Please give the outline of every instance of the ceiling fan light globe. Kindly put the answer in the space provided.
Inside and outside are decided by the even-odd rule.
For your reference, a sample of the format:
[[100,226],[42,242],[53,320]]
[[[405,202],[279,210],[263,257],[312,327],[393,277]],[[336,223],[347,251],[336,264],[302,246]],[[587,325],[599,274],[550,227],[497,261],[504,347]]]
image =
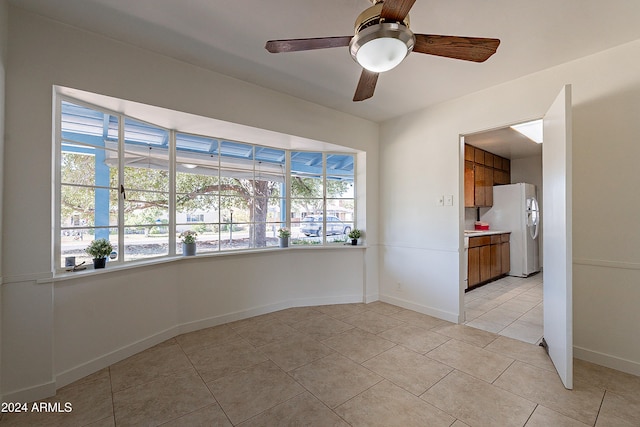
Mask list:
[[364,68],[370,71],[379,73],[391,70],[401,63],[408,53],[407,46],[401,41],[397,39],[384,37],[372,40],[362,46],[358,51],[356,57],[357,62]]
[[359,31],[352,39],[350,45],[350,52],[353,59],[361,66],[369,71],[378,73],[388,71],[400,64],[408,54],[412,51],[415,44],[415,36],[406,26],[395,23],[383,23],[370,26]]

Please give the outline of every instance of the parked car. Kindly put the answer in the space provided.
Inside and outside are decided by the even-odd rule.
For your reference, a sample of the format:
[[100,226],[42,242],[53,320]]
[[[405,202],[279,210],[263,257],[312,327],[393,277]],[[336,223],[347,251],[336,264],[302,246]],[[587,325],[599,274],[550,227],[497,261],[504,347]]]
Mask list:
[[[305,217],[302,221],[300,231],[307,236],[315,235],[320,237],[323,233],[323,215],[310,215]],[[336,216],[326,216],[326,235],[346,235],[351,231],[351,227],[343,222]]]

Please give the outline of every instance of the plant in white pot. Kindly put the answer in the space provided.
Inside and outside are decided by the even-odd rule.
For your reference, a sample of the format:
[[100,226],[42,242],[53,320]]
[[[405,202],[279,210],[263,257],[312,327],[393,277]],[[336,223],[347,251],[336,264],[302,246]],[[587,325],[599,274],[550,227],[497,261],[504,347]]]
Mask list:
[[290,230],[285,227],[283,227],[279,229],[278,228],[279,246],[280,248],[284,248],[288,247],[289,238],[291,234]]
[[348,236],[351,240],[351,244],[353,245],[357,245],[358,241],[358,240],[361,236],[361,230],[360,230],[356,228],[349,232]]
[[109,240],[105,238],[101,238],[92,241],[89,246],[85,249],[86,253],[92,256],[95,269],[101,268],[105,268],[106,264],[106,260],[113,250],[113,247]]
[[183,231],[180,235],[181,240],[183,249],[183,256],[192,256],[196,255],[196,242],[197,234],[195,231],[187,230],[188,231]]

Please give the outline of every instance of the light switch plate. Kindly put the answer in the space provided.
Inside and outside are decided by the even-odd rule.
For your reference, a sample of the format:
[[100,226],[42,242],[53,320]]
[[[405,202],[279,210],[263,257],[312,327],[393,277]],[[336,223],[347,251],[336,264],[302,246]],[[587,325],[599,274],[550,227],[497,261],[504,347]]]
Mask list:
[[445,205],[448,206],[453,206],[453,195],[449,195],[445,196]]

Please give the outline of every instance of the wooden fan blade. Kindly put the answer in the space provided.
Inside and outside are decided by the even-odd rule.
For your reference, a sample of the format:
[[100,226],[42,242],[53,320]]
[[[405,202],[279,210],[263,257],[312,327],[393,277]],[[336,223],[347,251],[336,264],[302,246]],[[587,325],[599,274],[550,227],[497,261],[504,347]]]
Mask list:
[[416,34],[415,33],[416,41],[413,51],[415,52],[440,56],[476,62],[484,62],[495,53],[500,43],[500,39],[468,37]]
[[354,102],[362,101],[372,97],[374,93],[379,74],[379,73],[372,72],[365,69],[363,69],[353,99]]
[[384,0],[380,16],[383,21],[390,22],[401,22],[405,19],[416,0]]
[[353,36],[338,36],[336,37],[306,38],[300,39],[276,40],[267,41],[265,47],[269,52],[274,53],[301,51],[339,47],[343,47],[348,46]]

